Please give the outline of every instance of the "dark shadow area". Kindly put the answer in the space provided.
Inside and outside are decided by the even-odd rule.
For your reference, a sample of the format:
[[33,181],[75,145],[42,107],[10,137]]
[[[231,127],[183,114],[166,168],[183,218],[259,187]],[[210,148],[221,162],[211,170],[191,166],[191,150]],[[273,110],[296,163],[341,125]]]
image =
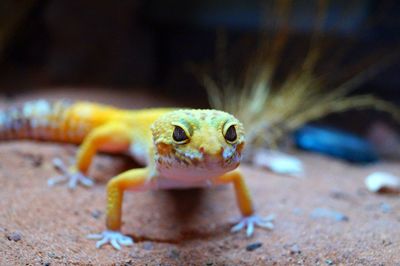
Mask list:
[[[150,88],[155,92],[206,107],[206,94],[191,72],[189,65],[215,61],[216,32],[221,28],[227,32],[229,45],[245,39],[255,44],[261,31],[273,37],[275,31],[283,27],[282,21],[271,25],[272,18],[279,16],[274,9],[274,1],[241,0],[197,1],[188,2],[177,0],[161,1],[157,0],[147,1],[130,0],[121,2],[99,1],[72,2],[64,0],[50,1],[6,1],[1,2],[0,23],[0,88],[3,93],[13,94],[33,88],[55,86],[84,86],[88,91],[100,86],[123,90]],[[334,47],[340,48],[351,43],[351,50],[345,61],[357,61],[361,57],[376,52],[391,53],[399,47],[399,21],[400,3],[396,1],[343,1],[329,1],[323,29],[325,38],[335,43]],[[315,28],[317,1],[294,1],[288,25],[295,38],[282,59],[291,65],[300,46],[306,48]],[[397,63],[372,80],[365,83],[358,91],[371,93],[399,103],[399,80],[397,76],[400,67]],[[245,49],[237,49],[236,53],[247,54],[255,48],[253,44]],[[329,61],[333,51],[327,51],[325,60]],[[241,62],[237,60],[237,69],[241,72]]]

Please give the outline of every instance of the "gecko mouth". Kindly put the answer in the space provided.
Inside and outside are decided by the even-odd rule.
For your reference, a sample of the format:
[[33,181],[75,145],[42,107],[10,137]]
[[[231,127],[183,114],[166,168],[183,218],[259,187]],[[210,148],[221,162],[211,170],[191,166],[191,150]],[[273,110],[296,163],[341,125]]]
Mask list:
[[175,148],[172,153],[168,156],[170,161],[173,157],[176,163],[182,167],[186,167],[195,166],[201,168],[207,169],[224,168],[229,168],[233,165],[238,165],[241,155],[236,151],[232,151],[228,153],[222,149],[220,153],[213,155],[196,151],[193,152],[183,151]]
[[235,169],[239,164],[238,155],[239,154],[235,153],[227,159],[229,160],[219,158],[211,155],[202,157],[202,160],[196,159],[190,159],[187,157],[179,157],[174,154],[170,154],[159,157],[157,161],[157,167],[160,172],[163,176],[168,177],[174,179],[180,179],[196,181],[208,179],[223,175],[225,173]]

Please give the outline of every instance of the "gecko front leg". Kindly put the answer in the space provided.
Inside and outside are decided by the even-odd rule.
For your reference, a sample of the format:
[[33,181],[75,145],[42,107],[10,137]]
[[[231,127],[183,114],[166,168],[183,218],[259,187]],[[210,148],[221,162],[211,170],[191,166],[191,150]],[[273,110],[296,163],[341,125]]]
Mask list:
[[69,168],[59,159],[55,159],[53,162],[58,169],[62,172],[63,175],[52,178],[48,180],[48,185],[52,186],[59,183],[68,182],[68,187],[73,190],[79,183],[85,186],[89,186],[93,185],[93,181],[86,176],[87,173],[93,158],[98,150],[104,147],[112,148],[113,151],[124,151],[128,148],[131,141],[130,128],[121,123],[112,122],[98,127],[92,130],[85,138],[78,151],[75,164]]
[[216,184],[222,184],[233,183],[236,195],[236,200],[242,215],[243,216],[240,222],[233,227],[232,226],[231,232],[237,232],[245,228],[247,237],[253,236],[254,231],[254,227],[257,226],[269,229],[273,229],[273,222],[274,217],[271,215],[267,217],[261,217],[255,213],[250,193],[244,181],[244,179],[240,170],[235,170],[218,177],[215,181]]
[[143,188],[149,180],[151,171],[149,167],[145,168],[133,169],[123,173],[110,180],[107,185],[107,197],[106,230],[99,234],[92,234],[87,236],[90,239],[98,240],[95,247],[99,248],[103,245],[109,243],[116,249],[120,250],[122,245],[128,246],[133,244],[133,240],[129,237],[124,235],[120,232],[122,221],[122,206],[124,191],[128,189],[134,190]]

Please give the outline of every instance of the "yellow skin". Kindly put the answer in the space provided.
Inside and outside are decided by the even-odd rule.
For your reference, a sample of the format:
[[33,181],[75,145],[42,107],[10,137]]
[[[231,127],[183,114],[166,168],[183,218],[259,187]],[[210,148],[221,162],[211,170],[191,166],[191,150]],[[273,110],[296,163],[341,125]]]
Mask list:
[[[44,108],[44,102],[39,109],[37,102],[33,102],[30,113],[24,109],[19,117],[34,120],[44,116],[46,123],[31,123],[29,134],[24,128],[18,132],[18,138],[34,138],[76,143],[82,143],[77,154],[75,165],[66,170],[60,161],[56,162],[66,175],[49,181],[50,185],[69,179],[69,184],[72,189],[80,182],[86,185],[92,185],[91,179],[85,178],[93,158],[97,151],[128,153],[146,166],[142,168],[129,170],[118,175],[110,180],[107,185],[107,197],[106,230],[100,234],[88,236],[89,238],[98,239],[97,248],[108,242],[117,249],[122,245],[131,245],[134,241],[120,233],[122,216],[122,205],[124,192],[128,190],[141,190],[204,187],[232,183],[235,189],[237,204],[244,219],[231,230],[236,232],[246,227],[248,236],[252,235],[255,225],[272,229],[271,219],[261,218],[255,214],[251,196],[238,167],[245,141],[243,126],[236,118],[225,112],[214,110],[165,109],[123,110],[96,104],[81,102],[65,107],[55,115],[53,110],[57,104]],[[2,122],[0,115],[0,137],[6,133],[1,132],[1,126],[7,125],[10,129],[13,124]],[[50,133],[46,135],[42,132]]]

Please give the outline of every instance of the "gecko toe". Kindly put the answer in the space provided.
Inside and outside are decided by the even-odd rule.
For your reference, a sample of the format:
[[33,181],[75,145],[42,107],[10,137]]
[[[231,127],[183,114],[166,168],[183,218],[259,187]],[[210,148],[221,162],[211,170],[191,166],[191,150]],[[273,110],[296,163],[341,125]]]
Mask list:
[[98,240],[103,238],[103,235],[101,234],[90,234],[85,237],[92,240]]
[[246,230],[246,236],[250,238],[253,234],[256,226],[272,230],[274,227],[273,223],[274,217],[273,215],[264,218],[257,215],[253,215],[249,216],[243,217],[239,223],[232,227],[231,232],[235,233],[244,229]]
[[120,244],[119,244],[117,239],[113,238],[114,239],[111,239],[110,243],[115,249],[120,250],[121,250],[121,248]]
[[240,222],[231,228],[231,232],[234,233],[235,233],[241,230],[245,227],[245,223],[246,222],[242,221]]
[[117,231],[106,230],[99,234],[91,234],[86,237],[89,239],[96,240],[100,240],[96,242],[96,248],[99,248],[104,245],[109,243],[112,246],[117,250],[121,250],[122,246],[129,246],[133,245],[134,242],[132,238],[128,237]]
[[54,160],[53,158],[53,164],[56,169],[61,172],[61,175],[49,179],[47,183],[50,187],[54,186],[58,184],[67,183],[68,188],[72,190],[76,189],[78,186],[80,184],[86,187],[90,187],[93,186],[94,182],[93,180],[85,176],[84,174],[77,170],[73,167],[68,168],[63,161],[59,158],[55,158]]
[[94,185],[94,181],[91,179],[87,177],[82,174],[80,176],[79,182],[83,185],[87,187],[90,187]]
[[254,223],[249,223],[247,227],[246,233],[247,237],[249,237],[253,235],[254,231]]
[[55,186],[57,184],[61,183],[66,182],[67,178],[66,176],[55,176],[55,177],[48,179],[47,183],[49,187]]

